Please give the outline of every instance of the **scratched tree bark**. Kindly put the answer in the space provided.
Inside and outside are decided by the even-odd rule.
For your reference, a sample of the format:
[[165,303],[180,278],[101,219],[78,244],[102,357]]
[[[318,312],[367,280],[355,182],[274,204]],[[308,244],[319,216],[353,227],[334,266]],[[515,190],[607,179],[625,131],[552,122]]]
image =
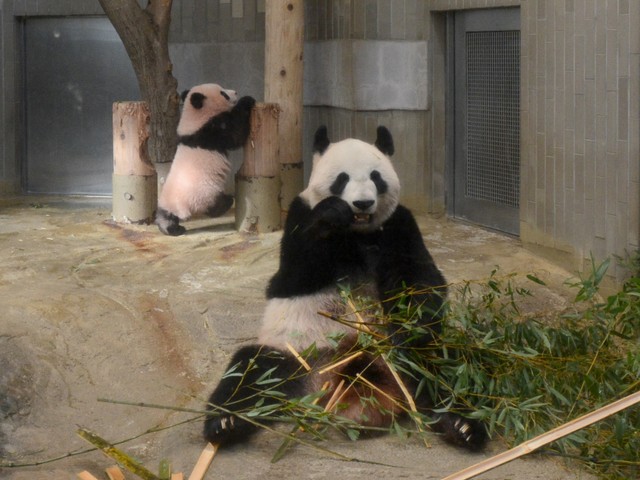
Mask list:
[[169,56],[168,43],[171,14],[172,0],[148,0],[146,7],[142,8],[137,0],[98,0],[121,39],[135,71],[143,101],[147,102],[150,114],[150,122],[149,155],[154,163],[169,163],[173,158],[177,142],[176,131],[179,118],[179,96],[177,92],[177,81],[172,73],[172,64]]

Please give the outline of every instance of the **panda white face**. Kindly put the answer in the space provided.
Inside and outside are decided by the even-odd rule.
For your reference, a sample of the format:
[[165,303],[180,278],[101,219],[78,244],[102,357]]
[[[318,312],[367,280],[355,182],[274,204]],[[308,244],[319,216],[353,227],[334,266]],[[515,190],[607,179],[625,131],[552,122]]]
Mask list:
[[[390,133],[384,127],[380,127],[376,146],[356,139],[347,139],[331,144],[326,136],[326,129],[320,128],[316,134],[314,164],[308,186],[301,195],[312,208],[328,196],[336,196],[348,203],[353,212],[352,229],[358,231],[371,231],[376,229],[389,218],[396,208],[399,200],[400,183],[389,157],[393,152],[393,145]],[[382,128],[383,142],[379,141]]]
[[198,131],[208,120],[217,115],[224,112],[229,111],[234,107],[238,99],[236,91],[225,89],[217,84],[204,84],[193,87],[182,93],[183,107],[177,131],[178,135],[190,135]]

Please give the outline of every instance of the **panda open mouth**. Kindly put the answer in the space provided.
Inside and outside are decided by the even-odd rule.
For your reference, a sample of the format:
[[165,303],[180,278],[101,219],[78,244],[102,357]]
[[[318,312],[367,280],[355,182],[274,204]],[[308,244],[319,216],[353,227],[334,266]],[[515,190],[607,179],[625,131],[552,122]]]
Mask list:
[[355,213],[353,216],[353,223],[358,224],[368,224],[371,220],[371,215],[366,213]]

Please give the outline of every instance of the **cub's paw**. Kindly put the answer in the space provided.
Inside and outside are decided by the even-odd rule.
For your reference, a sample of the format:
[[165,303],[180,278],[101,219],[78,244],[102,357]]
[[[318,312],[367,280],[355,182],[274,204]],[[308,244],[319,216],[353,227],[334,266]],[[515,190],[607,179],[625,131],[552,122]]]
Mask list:
[[219,217],[226,213],[232,206],[235,198],[231,195],[220,193],[215,199],[213,204],[209,206],[206,212],[208,216],[214,218]]
[[183,235],[186,231],[185,227],[181,226],[179,223],[179,218],[175,215],[159,207],[156,213],[156,223],[159,229],[163,234],[173,236],[178,236]]
[[180,225],[170,225],[165,231],[160,228],[161,232],[171,236],[180,236],[186,233],[186,228]]
[[443,413],[434,425],[434,430],[442,434],[445,440],[450,443],[470,450],[475,451],[482,449],[488,439],[486,428],[482,423],[476,420],[470,419],[451,413]]
[[250,110],[254,107],[256,102],[254,98],[250,96],[242,96],[238,101],[236,105],[236,108],[242,110]]

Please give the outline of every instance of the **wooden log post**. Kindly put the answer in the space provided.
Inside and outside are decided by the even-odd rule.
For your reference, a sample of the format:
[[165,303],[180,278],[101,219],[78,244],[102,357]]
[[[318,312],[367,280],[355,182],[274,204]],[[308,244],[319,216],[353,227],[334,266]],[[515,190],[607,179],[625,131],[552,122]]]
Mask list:
[[238,231],[252,233],[264,233],[279,230],[281,217],[279,197],[281,185],[280,180],[280,166],[278,160],[278,126],[280,109],[277,104],[258,103],[254,108],[251,114],[251,132],[244,148],[244,160],[235,177],[235,226]]
[[145,102],[115,102],[113,106],[113,154],[114,170],[112,180],[112,219],[119,223],[144,223],[148,224],[153,222],[157,201],[157,187],[156,172],[148,154],[147,144],[149,136],[149,127],[150,117],[148,108]]
[[280,175],[282,185],[280,195],[283,224],[291,201],[299,194],[303,187],[302,130],[303,106],[303,56],[304,34],[304,11],[303,0],[270,0],[265,3],[265,102],[278,103],[282,112],[279,125],[280,137]]

